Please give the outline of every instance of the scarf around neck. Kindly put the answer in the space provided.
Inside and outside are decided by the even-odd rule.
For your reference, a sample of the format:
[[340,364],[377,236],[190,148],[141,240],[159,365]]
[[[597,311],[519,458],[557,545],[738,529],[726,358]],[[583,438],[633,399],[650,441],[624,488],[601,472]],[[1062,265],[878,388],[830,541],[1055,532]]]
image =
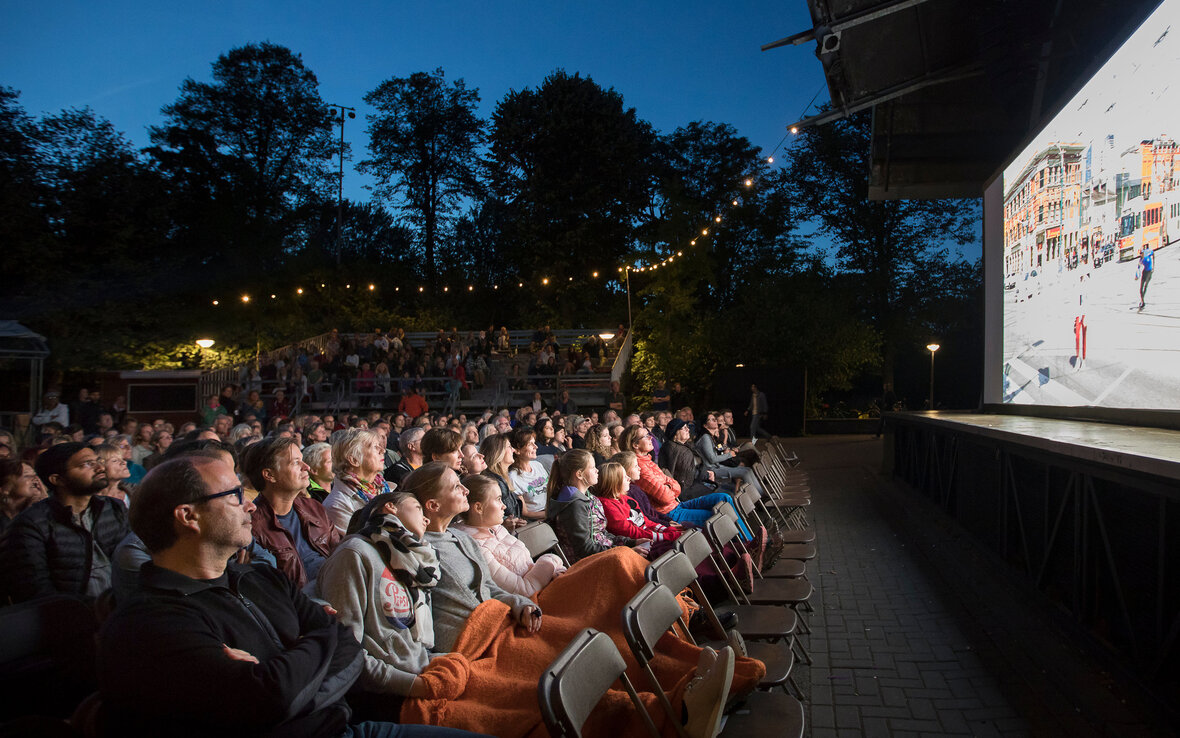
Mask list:
[[368,482],[363,481],[353,472],[342,472],[337,475],[337,479],[353,494],[363,502],[369,502],[375,495],[390,491],[388,486],[380,472],[375,475],[372,481]]
[[373,515],[358,534],[376,548],[390,573],[409,593],[413,603],[410,617],[402,624],[407,628],[414,626],[417,607],[425,601],[428,589],[437,585],[441,575],[437,554],[429,543],[419,540],[403,526],[394,514]]

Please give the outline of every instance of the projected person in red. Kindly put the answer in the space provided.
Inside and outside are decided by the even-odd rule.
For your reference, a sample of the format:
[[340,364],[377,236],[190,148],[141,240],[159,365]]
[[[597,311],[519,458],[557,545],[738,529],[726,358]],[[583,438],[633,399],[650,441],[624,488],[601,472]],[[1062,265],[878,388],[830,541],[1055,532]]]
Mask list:
[[1137,270],[1136,276],[1140,283],[1140,300],[1139,309],[1143,310],[1145,306],[1145,298],[1148,285],[1151,280],[1154,270],[1154,252],[1149,242],[1144,246]]
[[1079,277],[1078,312],[1074,320],[1075,348],[1074,365],[1079,366],[1086,357],[1086,338],[1087,328],[1085,320],[1084,301],[1086,284],[1089,274],[1084,274]]

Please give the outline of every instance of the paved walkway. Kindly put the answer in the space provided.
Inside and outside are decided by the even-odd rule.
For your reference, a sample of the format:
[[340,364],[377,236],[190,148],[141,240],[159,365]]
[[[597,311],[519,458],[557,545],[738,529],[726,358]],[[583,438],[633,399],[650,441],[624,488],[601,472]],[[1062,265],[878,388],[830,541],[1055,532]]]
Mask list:
[[990,557],[940,512],[880,475],[883,442],[864,435],[789,439],[811,476],[813,503],[809,513],[818,534],[819,556],[807,568],[816,590],[810,622],[814,634],[804,640],[814,659],[813,667],[800,666],[795,678],[805,691],[809,734],[814,738],[838,736],[881,736],[1170,735],[1166,729],[1148,727],[1151,709],[1139,701],[1133,688],[1118,683],[1053,627],[1047,613],[1007,578]]

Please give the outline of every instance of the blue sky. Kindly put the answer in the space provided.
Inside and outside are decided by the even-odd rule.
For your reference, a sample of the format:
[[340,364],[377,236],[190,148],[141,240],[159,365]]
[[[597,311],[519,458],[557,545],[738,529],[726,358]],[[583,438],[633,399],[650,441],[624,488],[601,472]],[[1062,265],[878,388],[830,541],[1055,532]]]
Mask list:
[[[21,91],[21,103],[32,116],[88,105],[141,146],[148,144],[146,126],[159,122],[159,108],[175,99],[184,78],[208,79],[212,61],[232,47],[265,40],[285,45],[302,54],[305,64],[318,75],[323,100],[357,107],[360,117],[345,129],[356,159],[363,154],[363,95],[384,79],[442,67],[449,78],[461,77],[482,96],[481,113],[486,117],[508,90],[536,86],[555,68],[581,73],[621,92],[626,103],[663,132],[695,120],[726,121],[769,154],[814,97],[818,105],[829,99],[813,44],[761,52],[758,46],[811,26],[804,0],[773,0],[572,3],[559,0],[511,2],[434,1],[421,3],[358,1],[336,3],[260,0],[208,0],[185,3],[136,0],[8,3],[0,21],[0,83]],[[362,177],[346,169],[346,197],[368,200]]]

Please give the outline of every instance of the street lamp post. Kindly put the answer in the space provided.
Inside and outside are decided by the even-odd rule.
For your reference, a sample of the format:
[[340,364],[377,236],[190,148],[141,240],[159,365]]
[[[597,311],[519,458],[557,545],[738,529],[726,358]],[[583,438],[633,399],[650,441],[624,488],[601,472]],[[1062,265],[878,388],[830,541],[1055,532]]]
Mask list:
[[340,139],[339,164],[338,199],[337,239],[336,258],[338,267],[341,262],[341,253],[343,244],[342,235],[342,225],[343,217],[342,212],[343,184],[344,127],[346,118],[356,119],[355,108],[345,106],[338,104],[328,104],[339,111]]
[[934,409],[934,360],[935,352],[939,351],[940,345],[936,343],[929,343],[926,347],[930,352],[930,381],[929,404],[929,408],[932,412]]

